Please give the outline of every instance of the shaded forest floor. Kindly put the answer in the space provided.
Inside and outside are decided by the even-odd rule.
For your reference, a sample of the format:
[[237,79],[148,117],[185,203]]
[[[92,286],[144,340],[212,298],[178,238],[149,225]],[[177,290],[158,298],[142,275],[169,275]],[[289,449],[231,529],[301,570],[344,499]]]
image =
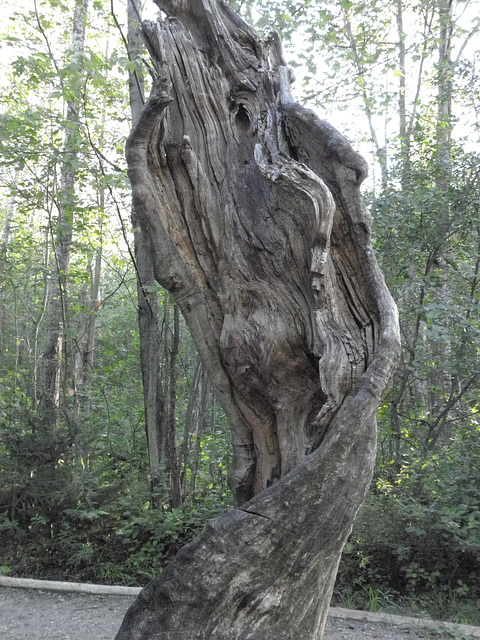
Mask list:
[[[127,609],[136,597],[133,596],[116,596],[90,595],[74,593],[60,593],[36,590],[6,588],[2,587],[0,591],[0,637],[4,640],[113,640]],[[432,640],[446,640],[452,636],[437,633],[433,636],[429,632],[410,625],[395,625],[387,623],[370,622],[366,617],[360,619],[330,617],[327,626],[325,640]]]

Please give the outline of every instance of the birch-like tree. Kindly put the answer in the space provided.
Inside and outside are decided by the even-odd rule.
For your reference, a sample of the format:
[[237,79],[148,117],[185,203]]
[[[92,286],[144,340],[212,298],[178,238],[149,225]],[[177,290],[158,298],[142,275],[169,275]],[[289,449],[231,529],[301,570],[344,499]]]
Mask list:
[[62,364],[65,360],[65,353],[68,307],[67,277],[69,272],[76,203],[76,188],[80,123],[79,118],[81,102],[80,82],[82,57],[84,53],[88,0],[76,0],[74,10],[71,44],[70,79],[72,87],[67,87],[65,92],[71,97],[67,98],[63,155],[60,172],[60,188],[57,199],[58,215],[55,226],[51,225],[54,248],[54,268],[55,276],[54,283],[50,290],[48,305],[48,324],[43,355],[43,381],[41,395],[41,406],[44,414],[43,418],[48,428],[55,431],[59,417]]

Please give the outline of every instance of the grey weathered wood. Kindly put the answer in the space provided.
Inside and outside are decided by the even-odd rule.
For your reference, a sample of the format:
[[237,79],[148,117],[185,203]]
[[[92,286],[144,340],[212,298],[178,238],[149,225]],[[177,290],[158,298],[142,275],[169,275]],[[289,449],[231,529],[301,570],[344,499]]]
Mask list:
[[366,163],[334,128],[291,99],[289,74],[278,37],[265,43],[220,0],[156,0],[167,18],[143,26],[157,75],[150,98],[129,139],[127,157],[135,205],[143,230],[149,236],[157,280],[173,293],[189,325],[231,425],[235,452],[231,477],[238,509],[208,525],[200,539],[184,548],[166,570],[145,589],[126,617],[116,640],[205,638],[275,640],[308,640],[321,638],[341,551],[371,479],[376,447],[375,414],[383,391],[394,368],[399,349],[398,317],[371,248],[371,220],[358,189],[367,172]]

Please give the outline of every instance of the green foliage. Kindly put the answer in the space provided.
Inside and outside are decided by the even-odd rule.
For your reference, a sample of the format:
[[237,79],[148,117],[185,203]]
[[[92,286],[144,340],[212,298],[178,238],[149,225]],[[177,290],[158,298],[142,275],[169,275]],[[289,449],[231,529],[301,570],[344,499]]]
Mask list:
[[[180,506],[171,509],[170,480],[165,468],[153,484],[149,469],[140,363],[136,271],[131,262],[130,196],[125,170],[124,149],[129,127],[127,89],[128,59],[118,30],[111,30],[110,4],[96,1],[82,56],[72,55],[70,44],[74,3],[49,0],[32,10],[20,11],[1,27],[10,50],[0,86],[3,107],[0,132],[0,224],[2,230],[0,260],[0,528],[2,570],[17,575],[132,584],[143,583],[201,529],[206,520],[222,512],[232,501],[225,481],[231,450],[225,417],[210,393],[200,432],[185,430],[189,392],[196,361],[195,349],[182,322],[178,359],[174,423],[182,493]],[[58,416],[53,423],[46,419],[43,381],[49,330],[56,321],[61,327],[62,351],[59,359]],[[58,269],[59,248],[67,229],[71,236],[67,269]],[[61,319],[50,300],[61,281]],[[72,197],[62,185],[66,171],[73,177]],[[159,317],[165,319],[165,294],[159,293]],[[162,334],[161,352],[169,353],[169,332]]]
[[[445,619],[445,612],[441,613],[440,601],[445,610],[452,611],[457,606],[456,622],[478,622],[478,616],[472,617],[468,603],[477,600],[480,595],[480,486],[476,471],[480,462],[480,434],[477,421],[473,420],[464,431],[458,433],[442,450],[441,455],[432,454],[427,461],[413,450],[405,458],[401,471],[392,482],[388,482],[384,475],[377,478],[369,499],[360,515],[346,549],[338,577],[337,590],[342,595],[348,587],[354,586],[354,596],[371,589],[378,590],[391,589],[395,591],[397,601],[415,602],[441,619]],[[465,610],[466,618],[461,618],[460,610]]]

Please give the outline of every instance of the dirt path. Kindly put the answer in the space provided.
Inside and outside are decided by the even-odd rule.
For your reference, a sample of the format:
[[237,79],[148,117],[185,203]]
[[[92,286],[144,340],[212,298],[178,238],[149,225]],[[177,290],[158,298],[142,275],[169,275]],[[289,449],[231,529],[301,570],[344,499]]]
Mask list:
[[108,596],[50,592],[46,591],[6,588],[0,588],[0,639],[5,640],[113,640],[127,609],[134,600],[134,596]]
[[[133,596],[119,596],[89,595],[78,593],[59,593],[40,590],[19,589],[0,587],[0,639],[5,640],[113,640],[127,609],[136,597]],[[324,640],[431,640],[431,635],[414,627],[371,622],[366,619],[344,619],[330,616]],[[435,635],[435,640],[446,640],[451,637]]]

